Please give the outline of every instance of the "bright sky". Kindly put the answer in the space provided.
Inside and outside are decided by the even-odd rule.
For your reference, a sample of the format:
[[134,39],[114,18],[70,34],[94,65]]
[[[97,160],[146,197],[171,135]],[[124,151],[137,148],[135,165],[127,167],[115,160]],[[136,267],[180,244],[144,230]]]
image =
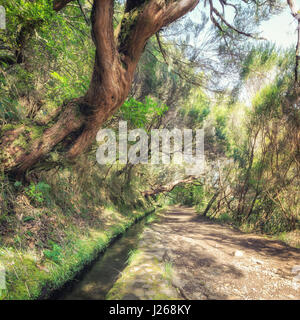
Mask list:
[[296,46],[297,36],[296,31],[297,23],[290,13],[290,9],[287,7],[284,12],[277,16],[272,17],[269,21],[263,22],[260,29],[262,32],[262,36],[271,41],[276,43],[278,46],[282,46],[283,48],[287,48],[291,46]]
[[[296,31],[297,23],[290,13],[290,8],[286,5],[285,9],[280,15],[274,16],[270,19],[262,23],[260,28],[261,36],[273,42],[275,42],[278,47],[288,48],[291,46],[296,46],[297,36]],[[190,18],[195,22],[199,22],[199,17],[200,13],[203,9],[203,6],[197,8],[190,14]],[[228,7],[226,13],[227,13],[226,17],[230,22],[234,14],[234,10]],[[209,11],[208,5],[205,10],[208,15]],[[300,0],[297,0],[296,4],[300,6]],[[217,6],[215,6],[221,11],[223,10]]]
[[[274,16],[267,21],[263,22],[259,28],[260,36],[276,44],[277,48],[281,47],[285,49],[292,47],[296,48],[297,38],[297,34],[296,30],[297,26],[297,22],[290,13],[290,9],[287,5],[285,9],[281,14]],[[190,17],[194,22],[199,21],[199,17],[200,13],[203,8],[197,8],[191,13]],[[247,91],[241,92],[241,95],[243,100],[248,104],[250,104],[250,98]],[[233,17],[234,11],[230,12],[230,8],[227,12],[227,16],[229,19]],[[296,5],[299,5],[300,9],[300,0],[297,0]],[[228,79],[225,79],[226,83],[228,83]],[[204,9],[209,13],[208,12],[208,8]]]

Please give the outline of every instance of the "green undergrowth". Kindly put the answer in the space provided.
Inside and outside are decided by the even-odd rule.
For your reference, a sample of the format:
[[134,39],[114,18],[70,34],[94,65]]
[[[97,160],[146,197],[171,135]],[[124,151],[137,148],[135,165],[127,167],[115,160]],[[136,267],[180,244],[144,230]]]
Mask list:
[[[134,223],[149,212],[135,211],[125,219],[113,225],[107,230],[96,230],[90,229],[87,235],[79,236],[74,233],[69,240],[69,244],[62,248],[58,244],[53,244],[52,248],[44,252],[45,260],[42,266],[33,252],[28,252],[14,248],[0,248],[0,258],[2,263],[6,269],[6,290],[1,290],[1,299],[30,299],[45,298],[54,290],[59,288],[66,282],[72,278],[89,263],[95,259],[99,253],[107,248],[112,240],[117,236],[123,233]],[[120,213],[115,212],[116,216]]]
[[[296,248],[300,248],[300,234],[299,230],[289,231],[277,232],[271,232],[267,234],[260,230],[255,223],[244,222],[240,224],[235,221],[233,217],[229,214],[225,212],[221,214],[213,216],[208,215],[207,218],[213,221],[213,222],[228,226],[244,233],[249,233],[247,234],[253,233],[263,235],[265,238],[283,242],[287,245]],[[200,212],[198,216],[201,216]]]
[[118,165],[112,167],[96,166],[93,157],[88,157],[78,160],[77,164],[69,168],[55,169],[46,173],[36,174],[30,182],[13,181],[4,175],[0,176],[0,270],[5,269],[6,288],[0,290],[0,300],[21,300],[46,298],[55,290],[59,288],[72,278],[106,248],[115,237],[123,233],[134,223],[148,214],[156,204],[147,203],[139,190],[145,188],[139,181],[128,182],[127,175],[117,174],[122,167]]

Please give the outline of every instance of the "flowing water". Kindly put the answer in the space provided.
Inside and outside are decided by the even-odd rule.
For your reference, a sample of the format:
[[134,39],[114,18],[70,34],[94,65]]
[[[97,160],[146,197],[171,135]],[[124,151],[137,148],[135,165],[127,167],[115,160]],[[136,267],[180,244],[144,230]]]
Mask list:
[[115,240],[111,246],[102,254],[88,267],[77,277],[60,290],[54,293],[51,299],[60,300],[103,300],[124,268],[126,268],[128,256],[131,250],[134,250],[138,242],[138,236],[143,230],[145,222],[144,219],[133,226],[121,237]]

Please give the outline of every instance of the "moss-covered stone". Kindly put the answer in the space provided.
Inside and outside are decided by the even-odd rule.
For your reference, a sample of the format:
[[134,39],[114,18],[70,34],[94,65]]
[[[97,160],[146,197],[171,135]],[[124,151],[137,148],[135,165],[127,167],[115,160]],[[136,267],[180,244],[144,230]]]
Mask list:
[[[173,287],[170,280],[172,271],[170,263],[164,261],[161,254],[160,244],[155,239],[155,237],[151,237],[151,228],[145,228],[145,229],[140,239],[138,247],[131,255],[128,260],[128,266],[123,270],[121,275],[107,295],[107,300],[123,300],[130,296],[135,297],[135,299],[146,300],[167,300],[180,299],[177,289]],[[156,220],[153,216],[146,220],[150,223]],[[154,249],[157,247],[157,255]]]

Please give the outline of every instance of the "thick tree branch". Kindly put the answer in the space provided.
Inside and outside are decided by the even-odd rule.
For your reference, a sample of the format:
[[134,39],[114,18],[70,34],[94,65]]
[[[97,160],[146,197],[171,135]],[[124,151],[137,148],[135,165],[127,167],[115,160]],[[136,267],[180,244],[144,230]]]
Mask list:
[[195,8],[199,1],[200,0],[193,0],[167,1],[169,2],[151,0],[144,3],[144,1],[139,1],[139,6],[132,8],[130,12],[125,13],[119,29],[118,40],[118,49],[123,58],[125,65],[132,63],[136,64],[138,61],[143,51],[148,39],[162,28],[171,23]]
[[[122,105],[129,93],[134,73],[138,62],[143,52],[148,39],[163,27],[184,15],[198,4],[199,0],[175,0],[161,1],[153,0],[127,1],[126,8],[121,24],[115,38],[113,26],[114,0],[94,0],[91,18],[93,40],[96,48],[94,68],[90,86],[85,96],[69,103],[58,117],[57,121],[53,126],[45,131],[40,138],[33,142],[29,141],[28,149],[20,148],[16,152],[12,143],[22,132],[15,130],[5,132],[2,146],[4,167],[6,171],[24,172],[45,156],[59,143],[65,139],[71,134],[77,138],[67,153],[67,157],[72,159],[83,152],[92,144],[101,125]],[[70,0],[54,0],[54,10],[58,11],[68,4]]]
[[156,37],[159,48],[160,51],[166,64],[168,65],[167,57],[166,52],[163,47],[160,40],[159,34],[158,32],[154,35],[156,35]]
[[72,1],[74,0],[54,0],[53,3],[53,8],[55,11],[59,11],[65,7],[66,5]]
[[117,36],[117,45],[114,37],[113,20],[114,0],[94,0],[93,8],[91,17],[92,25],[92,33],[96,48],[96,54],[94,70],[90,87],[85,97],[86,106],[84,111],[88,116],[87,123],[83,132],[68,153],[69,157],[74,158],[89,146],[94,139],[102,123],[108,119],[122,104],[128,95],[136,66],[143,52],[148,39],[164,26],[172,22],[194,8],[197,4],[199,0],[189,0],[173,1],[167,5],[166,3],[160,4],[156,0],[144,1],[127,1],[125,11]]
[[113,21],[114,7],[114,0],[94,0],[91,16],[92,30],[92,35],[96,48],[94,68],[90,86],[84,98],[81,110],[86,117],[85,127],[82,133],[78,138],[68,153],[68,158],[73,158],[84,151],[94,140],[98,130],[101,126],[121,105],[127,97],[132,79],[133,74],[127,72],[122,66],[116,46],[114,35]]
[[142,195],[147,198],[151,196],[153,196],[160,193],[170,192],[177,186],[183,184],[189,184],[194,182],[197,178],[192,176],[184,179],[178,180],[166,185],[161,185],[154,188],[151,189],[153,190],[149,190],[142,192]]

